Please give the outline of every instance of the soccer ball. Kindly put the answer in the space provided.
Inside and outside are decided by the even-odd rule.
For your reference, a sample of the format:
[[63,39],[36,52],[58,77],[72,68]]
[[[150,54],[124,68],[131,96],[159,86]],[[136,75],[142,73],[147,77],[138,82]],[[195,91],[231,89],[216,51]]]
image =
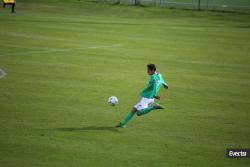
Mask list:
[[108,98],[108,104],[112,106],[116,106],[114,105],[118,104],[118,98],[114,96],[112,96]]

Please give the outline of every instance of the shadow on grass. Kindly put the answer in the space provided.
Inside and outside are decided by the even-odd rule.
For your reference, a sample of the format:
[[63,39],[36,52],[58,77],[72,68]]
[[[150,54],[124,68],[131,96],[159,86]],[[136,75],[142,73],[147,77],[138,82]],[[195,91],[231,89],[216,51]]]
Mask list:
[[109,131],[116,132],[120,132],[118,128],[111,126],[85,126],[87,127],[72,128],[59,128],[56,130],[63,131]]

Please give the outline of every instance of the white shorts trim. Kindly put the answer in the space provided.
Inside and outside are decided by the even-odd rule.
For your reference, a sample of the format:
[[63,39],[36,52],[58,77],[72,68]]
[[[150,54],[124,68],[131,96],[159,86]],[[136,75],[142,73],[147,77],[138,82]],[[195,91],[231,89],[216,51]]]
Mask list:
[[152,98],[153,99],[149,98],[146,98],[142,97],[141,101],[134,106],[134,109],[135,107],[138,111],[143,109],[146,108],[153,103],[154,103],[154,99]]

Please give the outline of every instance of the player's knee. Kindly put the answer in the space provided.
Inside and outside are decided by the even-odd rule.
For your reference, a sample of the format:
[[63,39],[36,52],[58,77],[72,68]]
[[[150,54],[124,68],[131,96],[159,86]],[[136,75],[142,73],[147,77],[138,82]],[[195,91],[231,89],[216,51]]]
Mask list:
[[135,108],[133,108],[132,111],[133,112],[138,116],[139,116],[138,113],[139,111]]
[[136,108],[132,108],[132,112],[136,113],[138,110]]

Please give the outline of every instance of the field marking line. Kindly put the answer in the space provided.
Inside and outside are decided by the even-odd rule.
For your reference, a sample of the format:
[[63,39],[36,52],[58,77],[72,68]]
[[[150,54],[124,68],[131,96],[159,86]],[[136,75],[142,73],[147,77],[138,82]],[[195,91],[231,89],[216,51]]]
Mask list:
[[5,71],[1,69],[0,70],[0,79],[1,79],[7,75]]
[[189,64],[202,65],[211,66],[220,67],[235,68],[248,68],[250,67],[246,65],[230,64],[225,63],[211,62],[200,61],[190,60],[170,60],[173,62],[182,63]]
[[6,32],[0,32],[0,35],[4,35],[16,37],[26,38],[38,40],[38,39],[41,40],[51,40],[60,41],[71,42],[75,42],[74,40],[64,39],[66,38],[55,37],[47,36],[39,34],[30,34],[22,33],[12,32],[8,32],[4,31]]
[[[79,51],[84,50],[93,49],[110,48],[119,47],[123,45],[120,44],[115,44],[111,45],[98,45],[85,47],[79,48],[66,49],[62,49],[56,48],[57,49],[50,48],[46,48],[42,50],[29,51],[16,53],[8,54],[4,55],[0,54],[0,57],[7,56],[14,56],[19,55],[30,54],[45,53],[62,52],[67,52],[81,50]],[[24,48],[26,48],[25,46]]]
[[[25,38],[36,40],[54,41],[59,41],[65,43],[67,43],[67,45],[74,46],[82,47],[79,45],[80,41],[78,40],[71,39],[65,38],[52,36],[37,34],[29,34],[25,33],[9,32],[1,32],[0,30],[0,36],[2,35],[9,36]],[[5,43],[4,45],[6,45]]]

